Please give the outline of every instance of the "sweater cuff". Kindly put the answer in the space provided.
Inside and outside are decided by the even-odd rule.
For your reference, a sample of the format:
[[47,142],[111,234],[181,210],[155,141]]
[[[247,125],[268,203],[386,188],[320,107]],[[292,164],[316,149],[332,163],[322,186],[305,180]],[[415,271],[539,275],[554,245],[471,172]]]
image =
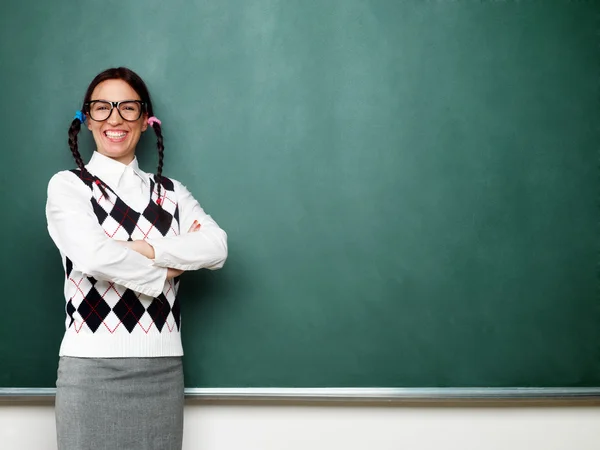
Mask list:
[[161,247],[159,240],[150,239],[146,239],[146,242],[151,245],[154,251],[154,258],[151,260],[155,266],[164,268],[168,268],[168,261],[165,255],[165,251]]

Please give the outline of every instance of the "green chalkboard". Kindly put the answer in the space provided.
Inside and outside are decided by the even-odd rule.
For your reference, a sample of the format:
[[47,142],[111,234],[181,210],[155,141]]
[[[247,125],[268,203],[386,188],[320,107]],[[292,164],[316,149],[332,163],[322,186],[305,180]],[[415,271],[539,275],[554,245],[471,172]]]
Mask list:
[[[92,76],[106,68],[125,65],[139,73],[148,83],[166,138],[165,174],[184,182],[229,235],[229,259],[223,271],[184,274],[181,291],[187,387],[600,387],[599,209],[600,75],[600,4],[594,1],[352,0],[49,1],[7,1],[0,16],[0,132],[2,136],[1,213],[0,387],[53,387],[64,322],[63,278],[60,258],[47,233],[44,212],[47,182],[55,172],[74,166],[67,143],[67,128]],[[153,138],[145,135],[138,150],[142,167],[153,172],[156,160]],[[94,143],[86,132],[80,147],[87,161]]]

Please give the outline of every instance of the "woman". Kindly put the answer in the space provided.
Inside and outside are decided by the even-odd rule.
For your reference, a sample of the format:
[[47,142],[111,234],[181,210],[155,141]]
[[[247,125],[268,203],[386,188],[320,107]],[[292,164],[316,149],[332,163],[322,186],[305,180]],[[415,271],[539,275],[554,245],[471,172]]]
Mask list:
[[[183,423],[183,383],[180,309],[177,293],[180,274],[184,271],[222,268],[227,256],[227,236],[180,182],[162,176],[164,148],[160,121],[155,117],[146,85],[138,75],[126,68],[113,68],[98,74],[88,87],[81,110],[77,112],[69,131],[69,144],[78,168],[57,173],[49,182],[46,211],[49,234],[60,251],[65,272],[66,330],[61,344],[57,383],[56,406],[58,450],[113,449],[181,450]],[[135,154],[140,135],[149,127],[156,133],[159,159],[157,174],[151,176],[139,168]],[[87,124],[97,145],[89,164],[84,165],[78,149],[77,136],[83,123]]]

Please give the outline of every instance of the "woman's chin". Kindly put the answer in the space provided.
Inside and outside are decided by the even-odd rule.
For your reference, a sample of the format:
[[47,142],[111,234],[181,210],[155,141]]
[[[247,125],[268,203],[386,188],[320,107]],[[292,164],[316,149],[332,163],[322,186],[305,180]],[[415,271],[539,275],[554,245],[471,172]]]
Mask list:
[[105,146],[98,149],[98,152],[110,158],[126,164],[132,161],[135,154],[135,150],[128,149],[121,146],[116,146],[113,145],[109,146]]

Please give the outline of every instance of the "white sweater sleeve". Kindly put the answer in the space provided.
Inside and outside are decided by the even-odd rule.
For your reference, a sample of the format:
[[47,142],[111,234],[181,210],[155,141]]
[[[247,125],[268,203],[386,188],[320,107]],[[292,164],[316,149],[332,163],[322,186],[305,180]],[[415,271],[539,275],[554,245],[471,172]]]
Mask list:
[[63,171],[53,176],[48,185],[46,211],[46,215],[49,234],[61,253],[70,259],[75,267],[86,275],[102,280],[111,281],[143,294],[156,297],[162,292],[167,276],[167,268],[155,266],[153,261],[118,243],[106,235],[93,210],[89,188],[71,172]]
[[[180,226],[181,234],[177,236],[151,239],[146,240],[154,248],[155,256],[154,265],[188,271],[204,268],[214,270],[222,268],[228,255],[227,234],[203,209],[199,203],[181,183],[174,181],[180,216]],[[195,220],[201,225],[199,231],[191,233],[187,232]]]

